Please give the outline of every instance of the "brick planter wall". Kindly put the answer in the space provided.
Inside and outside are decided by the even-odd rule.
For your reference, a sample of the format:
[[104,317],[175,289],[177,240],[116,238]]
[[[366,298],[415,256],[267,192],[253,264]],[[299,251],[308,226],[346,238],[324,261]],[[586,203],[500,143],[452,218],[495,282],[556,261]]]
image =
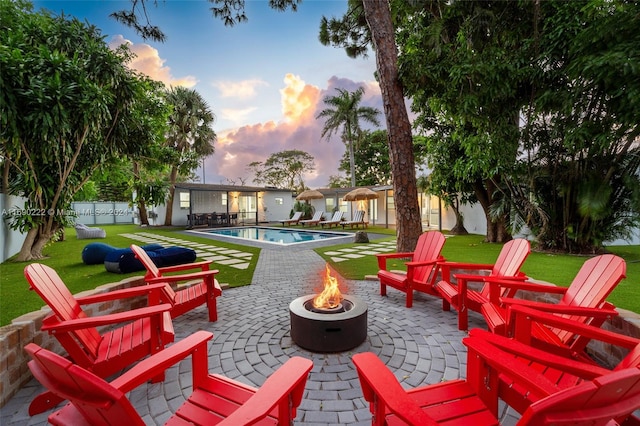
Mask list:
[[[0,328],[0,407],[3,407],[10,398],[24,385],[29,381],[32,377],[27,365],[29,358],[22,348],[27,344],[33,342],[40,346],[60,354],[67,354],[54,337],[45,332],[40,332],[43,320],[50,312],[49,307],[43,307],[41,310],[25,314],[13,320],[11,324]],[[82,306],[89,316],[100,315],[131,310],[137,308],[147,306],[147,300],[145,296]],[[114,290],[144,285],[143,277],[132,277],[116,283],[106,284],[93,290],[76,294],[77,297],[103,293]]]

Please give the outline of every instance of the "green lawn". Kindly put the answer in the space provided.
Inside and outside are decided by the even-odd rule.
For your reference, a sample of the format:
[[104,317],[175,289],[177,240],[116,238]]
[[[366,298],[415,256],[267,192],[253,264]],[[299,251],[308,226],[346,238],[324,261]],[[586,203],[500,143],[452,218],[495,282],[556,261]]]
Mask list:
[[[584,256],[577,256],[534,252],[529,255],[522,268],[523,271],[533,278],[553,283],[562,286],[568,286],[586,259]],[[621,308],[640,313],[640,300],[639,289],[635,288],[640,284],[640,246],[616,246],[608,247],[609,251],[623,257],[627,263],[627,278],[620,283],[608,298],[610,302]],[[493,263],[497,257],[502,246],[501,244],[484,243],[482,235],[467,235],[448,238],[443,249],[442,253],[448,260],[478,263]],[[366,275],[375,275],[377,271],[377,261],[372,255],[332,265],[346,279],[361,279]],[[390,258],[387,263],[389,269],[403,270],[405,261]],[[324,254],[324,252],[350,246],[348,244],[315,250],[329,262],[331,257]]]
[[[98,240],[77,240],[74,228],[66,229],[66,240],[49,244],[42,253],[48,258],[37,261],[55,269],[73,294],[108,283],[117,282],[127,277],[144,275],[143,271],[126,274],[118,274],[107,272],[103,264],[95,265],[84,265],[81,257],[82,249],[90,242],[101,242],[120,248],[129,247],[132,243],[141,244],[133,240],[119,235],[123,233],[146,232],[236,249],[255,254],[248,269],[241,270],[224,265],[216,264],[214,268],[220,271],[216,278],[222,283],[227,283],[231,286],[247,285],[251,282],[260,249],[221,242],[176,232],[185,228],[160,228],[150,227],[144,228],[134,225],[107,225],[102,227],[107,231],[107,238]],[[30,290],[23,273],[24,268],[29,262],[15,262],[10,259],[0,265],[0,326],[8,324],[13,318],[38,309],[44,305],[39,296]]]
[[[134,225],[106,225],[107,238],[103,240],[77,240],[73,229],[68,229],[65,241],[50,244],[43,252],[48,257],[40,262],[55,269],[74,294],[107,283],[120,281],[124,278],[144,274],[140,272],[125,274],[107,273],[103,265],[83,265],[81,258],[82,249],[90,242],[100,241],[118,247],[127,247],[135,241],[118,235],[122,233],[146,232],[242,250],[255,254],[248,269],[240,270],[216,263],[215,268],[220,270],[218,281],[234,286],[246,285],[251,282],[260,249],[221,242],[177,232],[184,228],[149,227],[144,229]],[[10,260],[0,264],[0,326],[23,314],[40,308],[44,304],[37,295],[29,290],[22,272],[26,264]],[[522,268],[529,276],[563,286],[568,286],[586,257],[532,252]],[[617,306],[640,313],[640,300],[634,286],[640,284],[640,246],[619,246],[609,248],[611,252],[621,255],[627,262],[627,277],[607,299]],[[448,260],[481,263],[494,263],[502,245],[482,243],[483,237],[478,235],[448,237],[442,253]],[[346,279],[361,279],[366,275],[376,275],[377,263],[374,255],[334,264],[334,268]],[[395,239],[395,230],[378,227],[370,227],[366,230],[371,234],[386,234],[390,240]],[[354,245],[354,243],[317,249],[318,253],[330,262],[330,257],[323,254],[335,249]],[[393,269],[402,269],[404,265],[402,261],[389,260],[388,265]]]

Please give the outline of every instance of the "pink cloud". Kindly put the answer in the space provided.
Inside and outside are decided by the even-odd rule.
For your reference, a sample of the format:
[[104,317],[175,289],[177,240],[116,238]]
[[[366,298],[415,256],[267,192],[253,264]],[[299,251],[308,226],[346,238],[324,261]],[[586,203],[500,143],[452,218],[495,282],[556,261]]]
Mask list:
[[154,80],[163,82],[167,86],[183,86],[189,88],[195,86],[198,82],[196,78],[192,76],[174,77],[171,73],[170,67],[164,65],[165,60],[161,58],[158,50],[147,44],[142,43],[134,44],[129,40],[125,39],[121,34],[114,37],[108,45],[113,49],[123,44],[129,44],[129,50],[136,55],[128,65],[131,69],[136,70],[148,76]]
[[[379,87],[376,82],[354,82],[347,79],[332,77],[327,83],[327,88],[323,89],[307,84],[298,76],[287,74],[284,79],[285,87],[280,90],[283,119],[278,122],[272,121],[243,126],[219,135],[215,153],[205,160],[206,183],[226,183],[226,179],[238,182],[242,177],[247,185],[253,185],[252,175],[247,169],[248,164],[255,161],[264,161],[272,154],[281,151],[295,149],[307,152],[315,158],[315,171],[304,177],[306,185],[312,188],[327,186],[330,175],[337,175],[340,160],[345,150],[344,145],[337,136],[328,141],[320,138],[324,121],[315,119],[317,114],[324,106],[322,99],[326,96],[336,94],[336,87],[352,91],[361,86],[365,88],[362,105],[375,107],[382,111],[382,104]],[[384,117],[381,113],[380,120],[384,128]]]

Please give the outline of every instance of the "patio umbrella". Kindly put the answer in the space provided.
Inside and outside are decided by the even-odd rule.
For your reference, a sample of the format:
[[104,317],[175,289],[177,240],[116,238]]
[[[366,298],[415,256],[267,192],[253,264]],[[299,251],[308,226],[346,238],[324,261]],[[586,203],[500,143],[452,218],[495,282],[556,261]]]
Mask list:
[[324,198],[324,195],[320,192],[316,190],[305,190],[296,197],[296,200],[301,201],[306,201],[314,199],[320,199]]
[[347,193],[343,198],[346,201],[361,201],[373,199],[378,199],[378,194],[374,191],[368,188],[357,188]]
[[360,201],[358,209],[365,210],[366,207],[364,201],[378,198],[378,194],[374,191],[368,188],[363,187],[357,188],[347,193],[343,198],[346,201]]

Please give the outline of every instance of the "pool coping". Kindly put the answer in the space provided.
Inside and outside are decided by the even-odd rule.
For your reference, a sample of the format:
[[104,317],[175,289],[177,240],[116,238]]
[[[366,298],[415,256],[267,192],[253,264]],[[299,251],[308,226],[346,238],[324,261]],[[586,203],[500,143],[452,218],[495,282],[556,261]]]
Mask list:
[[[336,234],[336,238],[329,238],[321,240],[317,240],[284,244],[278,243],[252,240],[236,237],[207,233],[207,231],[214,230],[218,230],[221,228],[204,228],[196,230],[186,230],[181,232],[201,237],[224,242],[265,249],[282,250],[289,250],[312,249],[340,244],[353,243],[355,238],[355,233],[350,233],[326,230],[321,230],[302,229],[287,227],[259,226],[254,225],[251,227],[279,230],[290,230],[300,232],[300,231],[316,233],[331,234]],[[243,228],[247,228],[242,226],[225,228],[223,229]]]

